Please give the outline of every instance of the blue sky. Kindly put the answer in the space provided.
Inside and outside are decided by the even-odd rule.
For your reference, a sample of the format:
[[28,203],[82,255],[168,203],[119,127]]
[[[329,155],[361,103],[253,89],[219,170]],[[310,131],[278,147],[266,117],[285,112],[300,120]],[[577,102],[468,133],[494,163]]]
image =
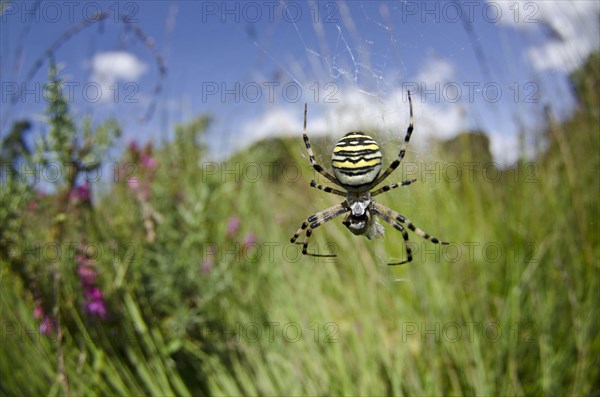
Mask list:
[[[429,2],[397,1],[373,2],[202,2],[182,1],[112,2],[13,2],[4,7],[1,30],[2,134],[10,127],[11,121],[25,117],[39,119],[45,105],[39,95],[47,74],[47,60],[38,71],[33,65],[64,33],[98,11],[114,13],[103,22],[93,23],[61,45],[54,56],[64,66],[62,77],[70,84],[73,109],[80,115],[91,115],[97,122],[108,116],[118,117],[125,130],[124,141],[168,140],[176,123],[185,122],[199,114],[208,113],[215,119],[207,136],[216,158],[267,136],[301,133],[303,103],[309,103],[309,128],[313,134],[332,133],[338,137],[351,129],[381,129],[395,135],[404,131],[408,117],[407,88],[413,89],[416,123],[423,144],[428,136],[448,138],[464,129],[483,129],[491,135],[493,153],[504,163],[515,160],[518,126],[531,130],[540,124],[540,112],[544,104],[550,104],[557,118],[567,117],[574,103],[565,77],[592,51],[600,49],[598,19],[600,8],[598,1],[562,2],[543,1]],[[156,55],[164,60],[168,74],[160,79]],[[157,105],[151,120],[141,121],[152,102]],[[14,100],[12,93],[24,86],[29,91]],[[113,14],[127,15],[131,22],[125,25]],[[159,96],[153,92],[158,83],[163,88]],[[139,39],[152,40],[151,47]],[[28,72],[37,71],[29,80]]]

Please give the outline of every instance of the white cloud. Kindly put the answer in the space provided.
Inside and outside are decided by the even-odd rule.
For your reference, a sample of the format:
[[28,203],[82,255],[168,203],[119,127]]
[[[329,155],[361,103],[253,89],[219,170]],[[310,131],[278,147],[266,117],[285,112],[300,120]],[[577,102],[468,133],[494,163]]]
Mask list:
[[[409,110],[406,93],[399,90],[384,98],[374,97],[355,88],[343,90],[339,92],[340,101],[336,103],[314,104],[309,103],[308,107],[307,128],[310,136],[321,136],[327,134],[332,134],[339,137],[352,130],[374,131],[373,130],[387,131],[402,138],[409,121]],[[269,110],[243,125],[241,136],[249,143],[270,136],[289,134],[301,134],[303,119],[303,104],[296,103],[290,105]],[[413,97],[413,106],[416,113],[418,112],[419,123],[424,123],[427,118],[426,114],[429,109],[426,104],[422,104],[418,97]],[[451,125],[455,123],[443,121],[445,113],[435,112],[439,120],[436,125]]]
[[422,114],[420,122],[421,128],[426,136],[444,139],[448,139],[458,134],[466,128],[465,121],[465,113],[463,107],[458,103],[451,104],[448,106],[441,106],[424,103],[420,111]]
[[123,51],[98,53],[92,58],[91,65],[92,71],[91,80],[99,85],[102,91],[102,100],[111,100],[110,87],[119,80],[126,82],[136,82],[147,69],[147,65],[141,61],[133,54]]
[[[270,136],[274,136],[283,135],[292,131],[300,131],[302,125],[302,121],[298,119],[297,114],[292,113],[292,108],[278,108],[262,113],[261,115],[245,124],[240,135],[245,140],[237,144],[248,144]],[[297,104],[297,113],[300,114],[302,112],[301,105]]]
[[[426,131],[428,136],[432,136],[446,139],[452,137],[465,128],[464,121],[464,108],[458,103],[450,103],[442,99],[436,102],[435,98],[421,93],[420,97],[415,98],[414,102],[416,102],[415,111],[419,108],[421,128]],[[454,64],[447,60],[439,57],[430,57],[422,68],[421,71],[415,80],[423,89],[430,90],[441,91],[436,86],[442,86],[447,83],[454,81],[456,68]],[[420,110],[418,103],[421,103]]]
[[526,52],[529,59],[536,70],[557,70],[568,73],[580,66],[589,54],[600,49],[600,25],[598,21],[600,14],[600,1],[545,1],[533,2],[527,1],[511,2],[493,2],[497,6],[502,7],[503,18],[498,23],[520,29],[533,29],[542,26],[551,32],[552,36],[547,42],[537,47],[530,47]]
[[505,134],[501,132],[493,131],[488,134],[490,141],[490,150],[495,161],[502,167],[507,166],[516,162],[520,154],[519,142],[517,134]]
[[[338,103],[308,104],[308,119],[307,128],[310,136],[333,134],[337,139],[352,130],[372,131],[376,130],[386,133],[384,138],[398,142],[403,139],[409,120],[409,110],[406,89],[399,88],[384,96],[367,93],[355,87],[340,89],[336,96]],[[458,103],[436,102],[430,97],[423,98],[419,92],[412,92],[415,128],[420,138],[410,143],[413,148],[426,142],[431,137],[446,139],[454,136],[465,128],[464,108]],[[243,125],[239,137],[243,137],[243,141],[236,140],[236,147],[244,146],[266,137],[291,134],[301,135],[303,118],[303,103],[298,102],[266,111]],[[430,57],[417,77],[411,81],[426,87],[434,87],[436,83],[452,82],[456,69],[454,64],[445,59],[437,57]]]
[[416,82],[426,84],[427,88],[433,86],[436,82],[443,83],[451,81],[455,73],[455,66],[447,60],[439,57],[430,57],[427,62],[422,68],[422,70],[416,78]]
[[[373,95],[360,90],[354,86],[339,90],[337,95],[338,103],[308,104],[308,132],[310,137],[331,134],[337,139],[352,130],[372,131],[376,130],[384,132],[384,136],[380,136],[380,145],[386,145],[385,139],[391,144],[396,144],[403,139],[409,120],[409,110],[406,89],[399,88],[386,95]],[[426,145],[430,138],[449,139],[470,128],[465,107],[461,102],[435,101],[431,94],[426,95],[417,91],[412,94],[415,123],[415,132],[409,149],[424,155],[428,153]],[[242,126],[240,136],[245,141],[236,143],[237,148],[270,136],[288,135],[297,136],[301,146],[303,103],[297,102],[264,112]],[[515,130],[504,124],[496,125],[485,124],[480,126],[486,130],[490,139],[490,148],[495,160],[502,166],[507,166],[515,162],[521,153],[519,139]],[[437,57],[429,57],[417,77],[410,81],[430,87],[434,86],[435,82],[445,83],[455,80],[456,66],[450,61]],[[323,155],[332,148],[319,148]]]
[[[350,131],[356,130],[385,132],[381,139],[397,142],[402,140],[409,122],[409,108],[406,90],[399,88],[385,96],[374,96],[354,87],[339,90],[337,97],[338,103],[309,104],[307,129],[310,136],[320,136],[331,133],[336,139]],[[457,103],[436,102],[422,99],[419,93],[413,93],[413,108],[415,116],[415,129],[418,133],[418,139],[411,141],[412,149],[424,143],[432,137],[447,139],[466,128],[463,107]],[[243,137],[243,142],[236,141],[238,148],[269,136],[292,135],[300,137],[303,119],[303,104],[298,102],[264,112],[243,125],[239,137]],[[454,65],[445,60],[435,59],[427,63],[418,81],[447,81],[453,77]],[[380,145],[386,145],[383,140]]]

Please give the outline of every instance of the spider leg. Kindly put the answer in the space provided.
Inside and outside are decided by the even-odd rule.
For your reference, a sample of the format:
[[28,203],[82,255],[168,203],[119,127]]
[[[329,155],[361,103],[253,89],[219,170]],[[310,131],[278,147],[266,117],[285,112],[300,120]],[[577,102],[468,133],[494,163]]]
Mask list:
[[313,230],[332,219],[349,211],[350,209],[344,202],[326,209],[315,214],[306,219],[296,233],[292,237],[290,240],[291,243],[301,244],[296,241],[302,232],[306,229],[306,236],[303,243],[302,242],[303,247],[302,251],[303,255],[307,255],[321,257],[334,257],[337,255],[329,254],[318,254],[308,253],[308,243]]
[[341,196],[346,197],[347,194],[345,192],[329,187],[318,184],[313,180],[310,181],[310,186],[326,192],[335,194]]
[[396,221],[402,224],[406,225],[407,228],[412,231],[419,235],[425,239],[437,244],[448,245],[448,242],[442,241],[419,228],[414,225],[411,221],[398,213],[379,203],[375,202],[372,204],[377,213],[381,214],[385,214]]
[[416,182],[417,179],[413,179],[411,180],[407,180],[403,181],[399,184],[397,183],[393,183],[389,185],[385,186],[382,187],[376,190],[371,193],[371,196],[375,196],[393,189],[397,188],[401,186],[406,186]]
[[406,134],[397,158],[392,162],[385,172],[378,177],[372,184],[373,187],[377,185],[391,174],[400,164],[405,155],[405,152],[411,137],[413,131],[414,125],[412,102],[410,91],[408,91],[408,95],[410,114],[410,118],[409,125],[407,129]]
[[307,151],[309,155],[309,160],[312,167],[318,172],[330,181],[336,185],[341,186],[339,182],[336,178],[329,173],[320,165],[316,161],[311,146],[309,139],[306,132],[307,120],[307,105],[305,102],[304,117],[304,121],[303,138]]
[[407,255],[407,259],[400,262],[388,263],[389,266],[396,265],[401,265],[412,261],[412,252],[410,246],[408,245],[409,241],[409,237],[404,227],[398,222],[389,216],[385,214],[377,213],[382,219],[390,224],[397,230],[401,232],[403,237],[404,241],[405,250]]
[[409,220],[395,211],[374,201],[372,207],[373,211],[383,219],[402,232],[405,243],[405,247],[407,254],[407,260],[399,263],[392,263],[389,265],[397,265],[409,262],[412,260],[411,251],[407,244],[408,238],[406,231],[402,226],[404,224],[409,229],[425,239],[437,244],[448,245],[449,243],[440,240],[417,227]]

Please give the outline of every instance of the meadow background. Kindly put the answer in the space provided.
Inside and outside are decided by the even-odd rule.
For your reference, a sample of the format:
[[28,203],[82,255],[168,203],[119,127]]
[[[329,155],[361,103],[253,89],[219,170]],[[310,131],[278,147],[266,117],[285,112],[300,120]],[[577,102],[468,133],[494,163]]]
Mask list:
[[[414,177],[418,182],[377,197],[379,201],[400,212],[428,232],[452,244],[441,248],[410,234],[415,259],[409,264],[392,268],[385,263],[405,257],[402,236],[387,226],[385,239],[370,241],[354,236],[337,220],[314,231],[310,250],[337,253],[337,258],[302,257],[300,247],[288,241],[306,217],[339,201],[338,197],[308,187],[317,174],[310,169],[298,124],[295,136],[269,137],[216,161],[207,135],[215,116],[205,112],[173,127],[173,138],[165,141],[125,139],[117,118],[94,119],[75,112],[64,94],[62,64],[57,52],[49,52],[41,67],[50,84],[44,102],[43,131],[34,131],[34,113],[3,128],[0,251],[1,395],[596,395],[600,392],[599,273],[600,55],[595,51],[568,77],[577,103],[572,113],[558,121],[550,110],[552,99],[542,97],[537,106],[538,126],[523,130],[517,162],[501,167],[494,161],[486,131],[469,130],[447,139],[426,139],[427,154],[411,147],[405,164],[388,179],[389,183]],[[408,119],[395,136],[372,130],[385,144],[386,162],[397,153]],[[319,161],[326,165],[335,135],[321,135],[311,138]],[[88,182],[100,172],[110,176],[110,184]],[[52,176],[51,190],[39,180],[39,169]],[[68,172],[51,173],[53,164],[72,164]],[[414,141],[419,140],[419,113],[415,113]],[[524,141],[536,143],[533,153]]]

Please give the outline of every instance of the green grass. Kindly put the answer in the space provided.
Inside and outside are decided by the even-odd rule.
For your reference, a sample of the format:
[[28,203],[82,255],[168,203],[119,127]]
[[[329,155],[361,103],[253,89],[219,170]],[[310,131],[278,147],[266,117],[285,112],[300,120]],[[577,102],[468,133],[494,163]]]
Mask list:
[[[597,107],[579,112],[564,123],[549,126],[543,133],[549,147],[531,163],[522,162],[492,182],[478,171],[472,180],[463,177],[456,181],[423,179],[415,184],[383,194],[379,200],[452,245],[443,249],[410,234],[416,253],[412,264],[388,268],[387,261],[404,257],[402,236],[387,226],[385,239],[371,241],[353,236],[339,221],[332,221],[314,232],[315,249],[336,251],[337,259],[305,257],[288,240],[305,218],[340,199],[307,186],[314,173],[310,171],[301,138],[267,140],[228,159],[228,167],[240,166],[240,179],[224,174],[224,164],[212,169],[204,147],[195,143],[205,129],[205,119],[180,127],[176,141],[151,152],[158,164],[155,175],[141,172],[135,176],[152,184],[150,197],[141,200],[123,183],[117,183],[108,196],[58,222],[54,195],[42,201],[37,214],[26,213],[26,203],[19,203],[18,247],[54,241],[53,227],[63,227],[62,241],[94,242],[103,249],[95,264],[110,316],[103,320],[85,313],[72,256],[53,261],[44,256],[34,263],[22,255],[3,256],[0,283],[2,338],[0,394],[5,395],[62,395],[66,389],[57,372],[61,354],[71,395],[324,395],[586,395],[599,393],[600,343],[597,309],[599,301],[598,171],[600,165]],[[48,280],[60,273],[59,308],[63,341],[41,335],[33,315],[34,300],[41,296],[52,309],[58,299]],[[455,150],[453,144],[437,149],[441,165],[475,160],[486,166],[486,151]],[[301,170],[297,179],[294,173],[269,178],[269,166],[262,165],[259,179],[245,165],[265,163],[276,169]],[[240,218],[239,230],[228,234],[227,225],[231,217]],[[248,235],[255,235],[256,242],[244,249]],[[323,145],[313,145],[327,159]],[[390,181],[403,178],[398,171]]]

